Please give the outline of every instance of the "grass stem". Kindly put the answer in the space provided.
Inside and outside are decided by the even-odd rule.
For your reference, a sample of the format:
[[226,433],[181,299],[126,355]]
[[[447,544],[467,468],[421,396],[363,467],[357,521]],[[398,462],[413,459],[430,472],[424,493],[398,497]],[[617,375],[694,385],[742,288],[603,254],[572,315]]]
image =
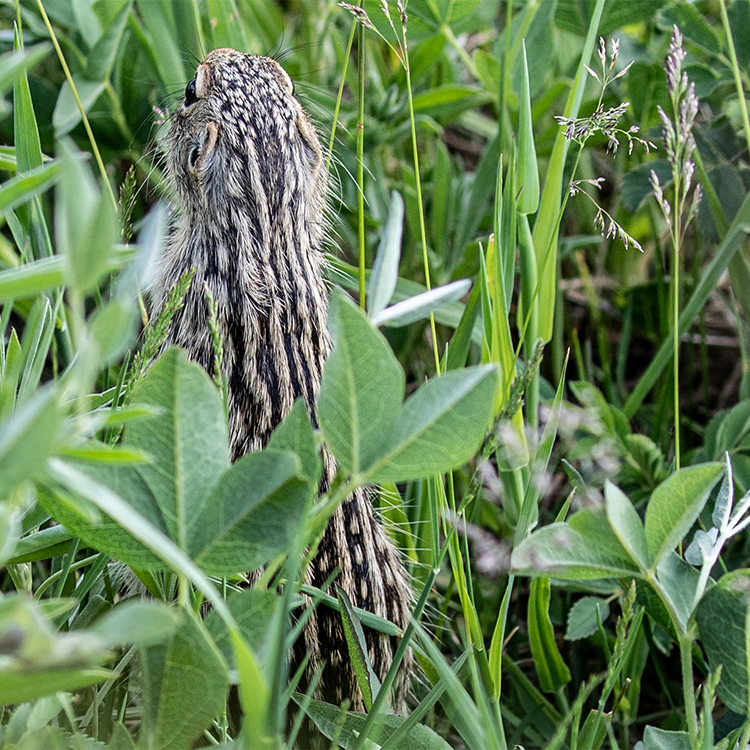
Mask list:
[[[362,309],[366,308],[366,294],[365,271],[366,260],[365,243],[364,184],[364,104],[365,82],[365,27],[359,23],[358,44],[358,106],[357,129],[357,195],[358,217],[359,269],[359,302]],[[364,0],[361,0],[361,7],[364,7]]]
[[[416,192],[420,231],[420,238],[422,249],[425,280],[425,285],[428,291],[431,289],[431,282],[429,262],[427,247],[426,230],[419,164],[418,147],[411,80],[411,75],[408,48],[405,27],[403,33],[403,63],[405,69],[412,143]],[[439,351],[434,314],[430,311],[430,325],[436,371],[436,375],[441,373]]]
[[84,108],[81,101],[71,73],[61,48],[44,7],[42,0],[37,0],[37,4],[63,69],[64,73],[76,102],[100,172],[106,187],[114,209],[118,212],[118,204],[111,185],[96,141]]

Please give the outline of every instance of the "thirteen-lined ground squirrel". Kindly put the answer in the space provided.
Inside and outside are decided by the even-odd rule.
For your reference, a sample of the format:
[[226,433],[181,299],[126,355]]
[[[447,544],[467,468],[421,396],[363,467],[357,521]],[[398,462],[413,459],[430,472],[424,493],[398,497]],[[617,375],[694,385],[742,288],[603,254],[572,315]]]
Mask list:
[[[210,372],[214,357],[204,285],[214,294],[224,346],[223,373],[228,384],[229,430],[233,459],[264,446],[297,397],[304,397],[312,416],[330,341],[326,325],[328,297],[322,274],[327,223],[328,177],[318,136],[293,93],[293,84],[284,70],[272,59],[219,48],[207,56],[186,88],[184,100],[172,118],[167,150],[168,171],[179,201],[179,216],[155,282],[153,296],[156,311],[184,271],[196,269],[184,306],[175,316],[167,343],[182,346],[190,357]],[[304,580],[320,588],[338,567],[338,581],[354,604],[404,627],[408,622],[411,588],[396,550],[375,518],[366,492],[358,489],[335,512]],[[320,605],[311,617],[295,649],[297,661],[308,652],[307,680],[322,663],[326,664],[316,697],[337,703],[349,698],[354,709],[364,708],[350,663],[339,613]],[[366,635],[372,663],[381,680],[389,667],[396,644],[393,639],[368,629]],[[406,659],[394,694],[393,709],[403,712],[410,659]],[[328,460],[321,486],[324,490],[336,471],[332,460]]]

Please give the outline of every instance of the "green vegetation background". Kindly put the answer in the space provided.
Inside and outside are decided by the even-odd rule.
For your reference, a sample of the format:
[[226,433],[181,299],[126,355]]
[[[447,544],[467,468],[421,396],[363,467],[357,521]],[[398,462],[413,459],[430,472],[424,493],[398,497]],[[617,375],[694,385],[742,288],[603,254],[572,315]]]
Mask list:
[[[746,491],[750,490],[750,375],[746,321],[750,312],[749,179],[750,2],[725,0],[409,0],[408,4],[367,0],[356,11],[328,0],[10,0],[0,4],[0,549],[0,744],[9,748],[292,747],[304,712],[335,747],[539,747],[745,748],[750,738],[750,617]],[[336,349],[325,372],[317,433],[301,407],[292,411],[266,450],[229,465],[222,385],[170,349],[149,369],[168,319],[147,326],[148,283],[171,219],[159,140],[205,52],[223,46],[276,57],[332,152],[330,282],[361,302],[364,312],[334,290],[331,313]],[[305,554],[348,491],[375,481],[382,488],[376,501],[415,580],[414,621],[406,632],[301,583]],[[342,611],[368,715],[352,714],[295,692],[285,662],[302,593]],[[408,718],[388,716],[389,678],[380,686],[361,647],[360,620],[414,647],[419,661]],[[319,441],[325,440],[338,459],[341,481],[323,498],[316,497]],[[153,597],[126,597],[130,566]],[[256,587],[241,587],[241,573],[264,566]]]

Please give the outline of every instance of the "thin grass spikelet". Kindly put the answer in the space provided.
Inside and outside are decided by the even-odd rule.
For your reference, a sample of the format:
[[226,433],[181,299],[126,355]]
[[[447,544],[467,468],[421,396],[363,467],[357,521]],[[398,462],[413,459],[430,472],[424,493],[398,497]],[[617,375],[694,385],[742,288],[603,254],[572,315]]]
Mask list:
[[203,285],[208,309],[208,323],[211,336],[214,353],[214,369],[212,377],[216,386],[223,392],[224,390],[224,384],[222,374],[222,367],[224,359],[224,341],[222,337],[218,320],[219,316],[218,307],[214,296],[208,284],[205,280]]
[[127,172],[120,191],[118,206],[120,216],[122,241],[127,244],[132,240],[132,216],[135,205],[137,194],[136,186],[137,188],[135,166],[131,165]]
[[695,164],[691,158],[696,146],[692,130],[699,108],[699,102],[694,85],[682,69],[686,54],[683,45],[683,36],[675,24],[666,61],[666,75],[667,89],[672,105],[672,118],[659,106],[657,110],[663,126],[663,141],[667,160],[672,168],[673,202],[669,201],[655,171],[651,171],[650,180],[653,193],[671,233],[676,252],[678,252],[687,227],[696,215],[702,199],[702,186],[694,183]]
[[133,390],[145,374],[166,340],[172,320],[177,312],[182,308],[196,269],[192,268],[182,274],[168,295],[166,302],[157,316],[153,318],[144,333],[144,341],[142,346],[135,356],[125,387],[124,403],[128,403]]
[[376,30],[376,28],[370,19],[365,9],[360,6],[345,2],[339,2],[338,4],[341,8],[350,12],[354,17],[356,21],[366,28],[372,30]]
[[[620,127],[619,122],[629,107],[630,102],[623,102],[611,108],[605,108],[603,102],[605,90],[612,82],[625,75],[630,69],[632,62],[613,76],[614,67],[619,55],[619,40],[612,40],[608,57],[605,40],[600,36],[598,55],[602,71],[598,72],[585,64],[586,71],[602,86],[597,108],[590,116],[582,118],[570,118],[559,116],[555,118],[565,129],[565,137],[569,140],[575,141],[582,149],[590,137],[599,132],[607,138],[607,151],[616,156],[622,138],[626,139],[628,144],[628,154],[631,154],[635,145],[640,145],[648,155],[656,147],[653,143],[638,136],[639,128],[635,125],[625,129]],[[583,194],[594,204],[597,210],[594,223],[604,238],[619,238],[627,249],[631,244],[642,253],[642,246],[603,208],[582,187],[587,183],[601,190],[603,178],[572,180],[569,184],[569,196]]]

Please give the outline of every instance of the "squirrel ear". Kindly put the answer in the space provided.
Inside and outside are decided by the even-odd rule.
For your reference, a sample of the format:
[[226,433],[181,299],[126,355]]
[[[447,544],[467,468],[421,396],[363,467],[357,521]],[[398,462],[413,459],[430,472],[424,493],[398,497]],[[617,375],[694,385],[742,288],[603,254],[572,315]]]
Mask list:
[[197,171],[213,150],[216,144],[219,128],[219,122],[211,121],[207,123],[205,132],[200,141],[193,146],[188,155],[188,165],[190,170]]
[[196,70],[194,89],[195,97],[199,99],[206,97],[209,80],[209,68],[203,62]]

